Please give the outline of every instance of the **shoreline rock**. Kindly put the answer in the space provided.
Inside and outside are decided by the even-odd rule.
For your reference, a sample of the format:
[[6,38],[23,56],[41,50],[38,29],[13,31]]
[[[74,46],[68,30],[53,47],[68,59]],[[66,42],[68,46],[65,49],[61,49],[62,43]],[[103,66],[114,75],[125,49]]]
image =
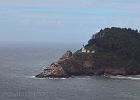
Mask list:
[[74,76],[84,76],[82,75],[86,76],[97,75],[99,76],[104,75],[106,76],[107,75],[127,75],[124,69],[117,69],[109,68],[101,69],[103,68],[99,69],[93,69],[92,67],[94,63],[91,61],[77,62],[74,58],[72,53],[69,49],[58,61],[51,64],[50,66],[43,70],[43,72],[35,76],[35,77],[40,78],[48,78],[46,77],[55,78],[66,78]]
[[72,53],[69,49],[58,61],[51,64],[50,66],[45,69],[44,70],[43,72],[35,76],[35,77],[39,78],[50,77],[54,78],[58,78],[67,77],[65,78],[73,76],[88,75],[92,75],[94,74],[92,69],[91,68],[87,68],[80,64],[75,61],[72,55]]

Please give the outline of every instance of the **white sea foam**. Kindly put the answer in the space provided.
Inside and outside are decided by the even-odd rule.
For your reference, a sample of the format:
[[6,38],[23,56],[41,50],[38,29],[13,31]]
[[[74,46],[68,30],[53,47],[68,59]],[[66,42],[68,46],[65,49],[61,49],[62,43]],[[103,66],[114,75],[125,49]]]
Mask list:
[[26,78],[35,78],[35,76],[26,76]]
[[37,78],[34,76],[26,76],[26,78],[30,78],[37,79],[64,79],[62,80],[66,79],[68,78],[48,78],[50,77],[46,78]]
[[119,76],[109,76],[110,78],[123,79],[127,79],[136,80],[140,80],[140,77],[134,76],[123,76],[117,75]]
[[44,78],[37,78],[34,76],[26,76],[26,78],[37,79],[46,79]]
[[63,79],[63,80],[68,78],[46,78],[49,79]]

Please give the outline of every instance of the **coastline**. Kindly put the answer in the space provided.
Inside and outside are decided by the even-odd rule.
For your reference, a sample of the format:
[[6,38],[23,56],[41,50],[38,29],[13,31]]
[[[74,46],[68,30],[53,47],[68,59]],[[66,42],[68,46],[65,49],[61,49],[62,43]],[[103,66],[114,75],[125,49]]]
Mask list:
[[92,65],[94,64],[89,61],[87,61],[89,62],[85,61],[81,63],[78,63],[74,58],[72,53],[69,49],[57,62],[53,62],[50,66],[44,69],[43,72],[35,76],[35,77],[40,78],[68,78],[78,76],[96,76],[94,75],[98,76],[113,77],[118,77],[118,76],[122,78],[125,77],[131,77],[140,78],[140,77],[139,73],[138,75],[131,75],[127,74],[125,70],[123,69],[103,68],[105,69],[101,68],[94,69],[90,66],[94,66]]

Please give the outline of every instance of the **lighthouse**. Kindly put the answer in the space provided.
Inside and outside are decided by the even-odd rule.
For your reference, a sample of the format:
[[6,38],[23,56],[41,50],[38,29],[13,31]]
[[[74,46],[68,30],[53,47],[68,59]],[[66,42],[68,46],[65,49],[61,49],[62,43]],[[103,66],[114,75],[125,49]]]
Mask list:
[[82,51],[82,52],[86,52],[85,46],[83,44]]

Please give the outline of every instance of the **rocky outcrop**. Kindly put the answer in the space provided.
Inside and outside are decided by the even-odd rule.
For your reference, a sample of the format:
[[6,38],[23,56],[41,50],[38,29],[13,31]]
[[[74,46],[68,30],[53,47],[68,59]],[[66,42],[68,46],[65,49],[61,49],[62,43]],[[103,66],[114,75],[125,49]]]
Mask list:
[[39,78],[50,77],[69,77],[67,75],[61,66],[62,65],[60,65],[57,63],[52,63],[48,68],[44,69],[45,70],[41,73],[35,76]]
[[125,70],[123,69],[116,69],[110,68],[106,68],[104,71],[104,75],[127,75]]
[[43,72],[35,76],[39,78],[50,77],[58,77],[56,78],[61,77],[68,77],[80,75],[93,75],[94,73],[91,67],[87,67],[86,65],[86,67],[79,63],[74,60],[73,56],[71,51],[67,51],[58,61],[53,63],[48,67],[46,69],[45,68]]
[[51,64],[50,66],[43,70],[43,72],[35,76],[38,78],[42,78],[49,77],[56,78],[69,77],[74,76],[89,75],[106,75],[104,76],[109,75],[126,75],[126,73],[124,69],[120,69],[106,68],[93,68],[94,62],[92,61],[83,61],[77,62],[74,58],[72,53],[69,49],[58,61]]

